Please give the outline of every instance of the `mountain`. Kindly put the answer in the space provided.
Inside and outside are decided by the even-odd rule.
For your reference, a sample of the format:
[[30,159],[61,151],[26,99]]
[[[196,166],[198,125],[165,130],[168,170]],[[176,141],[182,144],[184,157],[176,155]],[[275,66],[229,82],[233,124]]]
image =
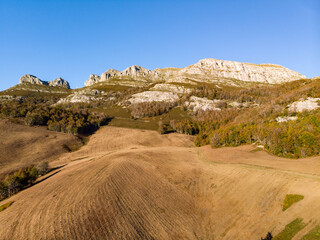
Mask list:
[[89,79],[85,82],[85,86],[90,86],[99,82],[105,82],[115,78],[122,79],[127,79],[129,78],[137,80],[142,80],[154,82],[164,81],[167,82],[171,82],[190,83],[190,80],[198,82],[211,82],[223,79],[234,79],[247,82],[252,82],[272,84],[278,84],[305,78],[305,76],[279,65],[271,64],[258,64],[244,63],[232,61],[219,60],[211,58],[201,60],[195,64],[182,68],[174,68],[156,69],[152,71],[136,65],[130,67],[120,72],[114,69],[110,69],[102,74],[101,77],[97,75],[90,75]]

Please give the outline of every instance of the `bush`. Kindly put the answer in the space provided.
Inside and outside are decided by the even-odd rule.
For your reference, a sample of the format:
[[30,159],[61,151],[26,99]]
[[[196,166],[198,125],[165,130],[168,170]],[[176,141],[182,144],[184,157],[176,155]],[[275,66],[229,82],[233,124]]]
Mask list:
[[0,182],[0,200],[4,199],[8,197],[8,187],[3,183],[5,182]]
[[36,167],[36,168],[38,175],[40,175],[41,176],[46,174],[49,170],[49,166],[48,162],[43,162],[39,163]]
[[5,180],[0,181],[0,201],[8,197],[13,195],[28,186],[32,185],[37,178],[42,174],[46,173],[48,170],[48,163],[40,163],[37,167],[33,166],[26,168],[21,169],[17,171],[7,175],[4,179]]
[[26,125],[30,126],[39,125],[45,125],[47,122],[43,116],[41,114],[28,112],[25,118],[25,121]]
[[261,240],[272,240],[273,238],[272,234],[269,232],[268,232],[265,238],[261,238]]
[[161,122],[160,120],[158,123],[159,128],[158,126],[158,132],[161,134],[165,134],[169,132],[169,126],[167,124],[163,124],[162,120]]

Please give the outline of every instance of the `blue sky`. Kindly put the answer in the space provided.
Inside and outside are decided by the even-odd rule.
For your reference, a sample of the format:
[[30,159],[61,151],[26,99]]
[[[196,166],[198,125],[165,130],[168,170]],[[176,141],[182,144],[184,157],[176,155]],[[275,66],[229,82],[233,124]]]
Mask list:
[[310,77],[320,76],[320,4],[318,0],[233,0],[205,1],[139,0],[135,1],[121,0],[108,1],[96,0],[37,0],[0,0],[0,91],[18,83],[20,76],[30,73],[48,81],[61,77],[69,81],[72,87],[81,87],[91,73],[100,74],[110,68],[122,70],[129,66],[136,64],[150,69],[168,67],[182,67],[193,64],[203,58],[212,58],[254,63],[273,63],[282,65]]

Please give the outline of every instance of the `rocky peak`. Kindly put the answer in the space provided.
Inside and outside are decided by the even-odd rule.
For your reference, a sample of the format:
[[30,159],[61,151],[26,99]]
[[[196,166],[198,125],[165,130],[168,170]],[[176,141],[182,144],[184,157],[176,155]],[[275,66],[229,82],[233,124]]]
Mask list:
[[99,78],[101,77],[95,74],[91,74],[89,77],[89,79],[85,82],[85,86],[90,86],[100,81],[101,78]]
[[70,89],[70,84],[65,80],[60,77],[61,78],[58,78],[50,82],[49,81],[49,86],[63,87],[64,88]]
[[151,71],[145,68],[141,67],[137,65],[132,65],[134,66],[129,67],[123,71],[122,70],[121,75],[125,76],[136,77],[144,77],[151,74]]
[[244,81],[276,84],[296,80],[306,78],[305,76],[293,71],[279,65],[273,64],[260,64],[260,65],[248,63],[244,63],[232,61],[219,60],[211,58],[201,60],[195,64],[182,69],[182,73],[192,74],[190,75],[196,74],[209,76],[215,78],[231,78],[240,80]]
[[39,85],[45,85],[61,87],[70,89],[70,84],[65,80],[61,78],[58,78],[50,82],[41,80],[35,76],[28,74],[23,76],[22,76],[19,81],[19,84],[30,83],[30,84]]
[[48,82],[40,80],[40,79],[35,76],[29,74],[25,74],[27,75],[22,76],[19,81],[19,84],[27,83],[41,85],[48,85]]
[[106,81],[110,79],[112,77],[119,76],[120,74],[121,73],[117,70],[113,69],[108,69],[107,71],[101,74],[101,81]]

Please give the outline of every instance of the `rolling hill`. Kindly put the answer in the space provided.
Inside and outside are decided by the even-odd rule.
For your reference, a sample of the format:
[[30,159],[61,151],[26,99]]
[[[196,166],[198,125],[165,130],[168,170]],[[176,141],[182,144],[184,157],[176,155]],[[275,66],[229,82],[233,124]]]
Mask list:
[[[320,223],[320,215],[316,213],[320,206],[318,199],[320,195],[319,180],[319,157],[306,159],[297,163],[291,160],[280,159],[269,155],[250,146],[223,149],[193,148],[192,137],[178,134],[160,135],[154,131],[139,130],[109,127],[104,127],[91,137],[89,143],[78,151],[59,157],[51,166],[66,165],[45,177],[46,179],[2,202],[14,201],[9,208],[0,213],[0,235],[4,239],[24,239],[28,238],[49,239],[84,239],[219,239],[258,239],[269,231],[276,235],[295,219],[301,218],[306,226],[295,235],[294,239],[300,239]],[[304,196],[303,200],[282,211],[282,207],[286,194],[299,194]]]

